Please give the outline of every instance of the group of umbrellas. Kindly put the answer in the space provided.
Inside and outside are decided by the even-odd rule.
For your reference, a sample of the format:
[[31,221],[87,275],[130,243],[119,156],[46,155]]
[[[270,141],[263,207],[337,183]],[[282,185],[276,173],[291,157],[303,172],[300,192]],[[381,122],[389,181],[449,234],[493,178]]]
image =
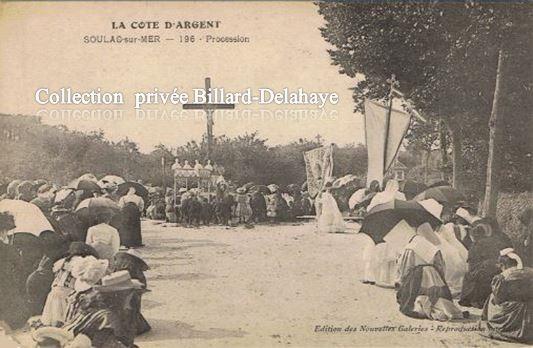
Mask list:
[[[54,199],[54,204],[59,204],[70,199],[76,200],[76,192],[84,191],[88,197],[80,202],[75,208],[75,213],[81,221],[89,225],[94,224],[96,217],[102,214],[108,214],[115,215],[120,212],[120,208],[114,200],[106,197],[91,197],[93,193],[106,190],[110,190],[114,192],[116,196],[122,196],[126,194],[131,187],[135,188],[136,194],[147,200],[149,192],[145,186],[137,182],[129,182],[118,176],[114,175],[109,175],[105,176],[99,180],[92,174],[84,174],[56,192]],[[13,215],[16,228],[10,231],[10,234],[21,233],[27,233],[38,236],[45,231],[52,231],[54,230],[50,222],[37,206],[31,203],[21,200],[5,199],[0,202],[0,212],[6,212]]]
[[403,220],[408,223],[411,227],[415,228],[425,223],[429,223],[434,228],[442,223],[440,219],[425,208],[423,203],[428,200],[434,200],[443,206],[452,208],[457,206],[464,201],[464,196],[457,190],[449,186],[437,186],[428,189],[415,196],[413,200],[405,201],[396,199],[386,203],[377,205],[370,209],[363,220],[360,231],[370,236],[375,243],[383,243],[386,236],[395,226]]

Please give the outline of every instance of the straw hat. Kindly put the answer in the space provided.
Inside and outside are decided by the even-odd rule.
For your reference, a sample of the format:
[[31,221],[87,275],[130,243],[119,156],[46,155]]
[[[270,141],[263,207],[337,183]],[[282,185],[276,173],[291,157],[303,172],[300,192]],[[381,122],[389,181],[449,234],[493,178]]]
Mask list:
[[125,290],[134,289],[143,289],[143,284],[139,281],[135,279],[131,279],[130,273],[126,270],[122,270],[113,273],[102,278],[102,285],[95,287],[98,291],[103,292],[109,292]]
[[128,258],[134,261],[135,263],[139,265],[142,271],[146,271],[150,268],[143,258],[141,252],[136,249],[132,248],[129,248],[121,247],[117,253],[115,255],[115,261],[117,261],[123,258],[127,259]]
[[86,291],[94,286],[105,274],[107,270],[109,264],[109,260],[103,259],[99,260],[91,256],[90,256],[74,260],[73,262],[72,269],[72,274],[76,279],[74,286],[74,289],[78,292]]
[[61,328],[53,327],[42,327],[32,332],[32,337],[35,341],[39,343],[43,343],[49,340],[53,340],[58,342],[62,346],[73,339],[73,334],[69,331],[65,330]]

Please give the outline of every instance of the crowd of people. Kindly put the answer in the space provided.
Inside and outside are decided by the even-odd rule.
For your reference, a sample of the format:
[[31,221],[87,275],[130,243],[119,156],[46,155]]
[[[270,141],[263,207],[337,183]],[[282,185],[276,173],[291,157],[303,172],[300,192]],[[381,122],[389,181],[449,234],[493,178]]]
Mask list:
[[144,209],[144,199],[136,193],[139,183],[128,183],[119,177],[98,180],[92,175],[86,174],[63,188],[43,180],[11,182],[0,200],[0,291],[0,324],[7,330],[16,329],[29,325],[37,347],[135,347],[135,337],[150,330],[150,326],[141,313],[141,299],[143,294],[149,291],[144,273],[149,268],[139,249],[142,245],[140,219]]
[[[363,209],[362,230],[365,226],[365,220],[388,209],[396,204],[399,208],[390,208],[391,214],[383,216],[382,225],[387,225],[386,218],[391,218],[394,223],[380,242],[370,237],[373,231],[362,231],[368,240],[364,253],[364,270],[362,283],[395,289],[400,311],[407,316],[442,321],[469,319],[470,313],[458,306],[483,309],[480,323],[489,337],[512,341],[533,343],[533,247],[531,240],[533,233],[532,209],[525,210],[520,217],[526,237],[523,241],[512,243],[509,237],[503,232],[495,219],[490,217],[480,218],[463,202],[439,202],[434,199],[407,201],[397,182],[390,180],[382,192],[379,188],[379,183],[374,182],[367,188],[355,193],[351,204],[356,210]],[[327,215],[326,221],[329,228],[324,228],[322,218],[318,217],[318,227],[327,232],[338,232],[341,228],[338,209],[328,194],[329,188],[327,184],[322,195],[322,216]],[[419,205],[433,217],[426,222],[419,219],[414,223],[409,218],[409,211]]]
[[[14,329],[30,323],[35,341],[42,347],[134,347],[135,336],[150,330],[150,326],[141,313],[141,297],[148,289],[144,272],[149,268],[138,250],[142,247],[141,216],[192,226],[215,224],[252,226],[257,223],[290,221],[299,216],[316,214],[318,230],[322,232],[343,232],[347,227],[332,190],[332,182],[326,182],[323,191],[313,198],[304,190],[294,185],[283,190],[275,184],[266,186],[249,184],[239,187],[222,182],[211,195],[198,189],[152,189],[142,193],[142,185],[111,176],[100,180],[87,173],[64,188],[42,180],[12,182],[0,201],[0,276],[0,322]],[[467,319],[471,314],[462,306],[482,309],[481,323],[490,337],[519,342],[532,342],[533,338],[533,214],[530,208],[520,216],[527,237],[515,246],[493,218],[480,218],[463,202],[447,202],[434,199],[408,200],[396,181],[390,179],[383,191],[376,181],[352,194],[348,203],[352,212],[362,215],[362,231],[369,241],[363,252],[363,283],[395,289],[400,312],[410,317],[444,321]],[[388,205],[393,205],[404,201],[403,210],[390,215],[395,219],[382,240],[371,237],[373,231],[364,231],[365,221]],[[432,217],[426,221],[409,219],[406,212],[418,205]]]
[[296,189],[294,185],[282,191],[278,185],[272,184],[267,186],[249,184],[237,188],[223,181],[217,185],[213,193],[207,193],[195,188],[177,188],[175,193],[173,189],[167,188],[163,198],[162,192],[156,192],[151,196],[149,205],[146,214],[150,219],[164,219],[168,222],[181,224],[185,226],[195,226],[215,224],[227,226],[242,224],[249,226],[259,223],[270,223],[294,221],[297,216],[314,214],[315,210],[313,204],[307,192]]

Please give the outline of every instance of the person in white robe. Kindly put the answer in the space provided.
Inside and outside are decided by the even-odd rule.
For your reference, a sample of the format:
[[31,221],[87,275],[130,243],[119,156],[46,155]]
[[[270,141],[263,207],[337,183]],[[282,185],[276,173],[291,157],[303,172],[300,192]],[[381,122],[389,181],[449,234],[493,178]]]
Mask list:
[[377,193],[372,199],[370,203],[367,208],[368,212],[377,205],[387,203],[396,199],[405,201],[406,199],[405,195],[399,191],[399,185],[396,180],[391,179],[387,183],[384,191]]
[[364,284],[375,284],[376,279],[375,276],[375,260],[374,260],[376,253],[375,248],[377,247],[371,237],[364,233],[360,233],[363,237],[365,241],[365,245],[363,249],[362,261],[363,263],[363,275],[361,281]]
[[318,215],[318,232],[337,233],[341,233],[345,231],[346,227],[343,217],[339,209],[336,201],[330,191],[331,183],[326,183],[325,189],[322,193],[320,197],[320,215]]
[[[374,269],[373,273],[375,277],[376,284],[385,287],[394,287],[394,282],[396,271],[396,261],[397,257],[396,252],[388,247],[387,242],[376,245],[374,248],[369,247],[369,250],[366,250],[364,262],[365,264],[369,263],[373,264]],[[405,195],[399,191],[399,183],[395,180],[389,180],[383,192],[377,193],[371,201],[367,209],[368,212],[376,205],[387,203],[396,199],[401,200],[405,200]]]
[[[445,267],[444,277],[449,288],[454,298],[459,296],[461,292],[463,279],[467,269],[466,258],[462,255],[457,246],[447,240],[451,240],[450,231],[446,228],[442,227],[443,231],[439,233],[435,232],[429,223],[425,223],[417,228],[417,234],[422,236],[425,238],[440,250],[444,261]],[[453,235],[453,228],[451,232]]]
[[425,318],[435,320],[444,321],[458,319],[462,319],[468,316],[468,313],[463,313],[453,302],[451,294],[443,276],[445,271],[444,262],[439,248],[433,244],[421,235],[417,234],[405,248],[399,261],[398,268],[398,275],[399,283],[397,291],[397,301],[400,306],[400,311],[407,316],[418,318]]

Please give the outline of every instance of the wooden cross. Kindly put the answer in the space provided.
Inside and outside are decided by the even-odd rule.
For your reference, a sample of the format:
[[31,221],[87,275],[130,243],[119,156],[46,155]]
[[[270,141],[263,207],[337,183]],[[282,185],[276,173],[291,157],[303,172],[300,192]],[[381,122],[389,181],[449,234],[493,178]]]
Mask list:
[[207,159],[210,159],[212,147],[213,139],[213,124],[214,126],[213,115],[214,111],[218,109],[234,109],[236,104],[223,104],[209,103],[211,92],[211,80],[208,76],[205,80],[206,103],[200,104],[188,103],[183,105],[183,109],[188,110],[202,110],[206,113],[207,131]]

